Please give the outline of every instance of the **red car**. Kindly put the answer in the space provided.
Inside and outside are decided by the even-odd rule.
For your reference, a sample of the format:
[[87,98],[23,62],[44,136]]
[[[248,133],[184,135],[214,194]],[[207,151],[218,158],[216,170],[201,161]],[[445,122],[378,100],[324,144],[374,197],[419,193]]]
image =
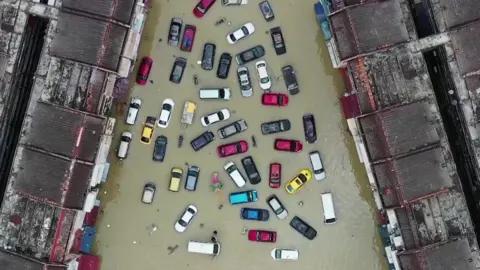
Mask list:
[[217,0],[200,0],[193,10],[193,14],[198,18],[202,18],[213,5],[216,1]]
[[182,40],[180,48],[183,51],[187,52],[191,52],[194,43],[196,32],[196,27],[192,25],[188,25],[188,23],[185,27],[185,29]]
[[144,57],[141,62],[136,81],[139,85],[144,85],[146,84],[152,67],[153,61],[150,57]]
[[294,152],[298,152],[302,151],[303,147],[303,145],[300,141],[296,140],[280,139],[275,139],[274,144],[274,149],[280,151]]
[[270,164],[269,181],[269,186],[272,188],[279,188],[281,184],[281,164],[279,163],[272,163]]
[[268,106],[286,106],[288,105],[289,99],[288,95],[279,93],[264,93],[262,96],[262,104]]
[[217,153],[219,157],[226,157],[238,154],[247,152],[248,150],[248,143],[244,140],[240,140],[242,141],[239,141],[228,144],[221,145],[217,147]]
[[272,243],[276,242],[277,234],[277,233],[273,231],[261,230],[249,230],[248,235],[248,237],[249,241],[260,242],[272,242]]

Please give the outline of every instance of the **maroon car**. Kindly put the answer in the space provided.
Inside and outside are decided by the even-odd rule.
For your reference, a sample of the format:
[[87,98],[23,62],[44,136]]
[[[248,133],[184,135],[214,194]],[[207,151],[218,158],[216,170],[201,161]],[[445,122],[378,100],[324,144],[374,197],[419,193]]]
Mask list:
[[298,152],[302,151],[303,147],[303,145],[300,141],[296,140],[284,139],[275,139],[274,144],[274,149],[278,151],[294,152]]
[[239,141],[228,144],[221,145],[217,147],[217,153],[219,157],[226,157],[238,154],[247,152],[248,150],[248,143],[244,140],[240,140],[242,141]]
[[187,52],[191,52],[192,48],[193,48],[196,32],[196,27],[192,25],[188,25],[188,23],[185,27],[185,28],[181,44],[180,49],[183,51]]
[[277,233],[273,231],[261,230],[249,230],[248,235],[248,237],[249,241],[260,242],[269,242],[273,243],[276,242],[277,234]]
[[213,5],[216,1],[217,0],[200,0],[196,6],[195,7],[193,11],[194,16],[198,18],[202,18]]
[[152,67],[153,61],[150,57],[144,57],[141,62],[138,72],[138,73],[136,81],[139,85],[144,85],[146,84]]
[[279,188],[281,184],[281,164],[279,163],[272,163],[270,164],[269,177],[269,186],[272,188]]

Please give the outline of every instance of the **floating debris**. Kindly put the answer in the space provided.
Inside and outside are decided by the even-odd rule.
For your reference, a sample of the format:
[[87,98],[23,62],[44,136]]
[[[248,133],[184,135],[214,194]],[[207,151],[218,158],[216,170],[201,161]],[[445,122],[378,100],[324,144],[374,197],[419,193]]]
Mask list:
[[137,244],[137,241],[133,241],[133,244]]
[[241,234],[244,235],[248,232],[248,229],[245,227],[244,227]]
[[112,226],[109,224],[107,224],[107,228],[110,228]]
[[204,228],[204,223],[201,223],[199,227],[202,229]]
[[180,246],[176,245],[175,246],[171,247],[173,246],[170,246],[166,249],[169,251],[168,255],[172,255],[178,248]]
[[222,204],[221,203],[218,207],[219,211],[220,210],[222,209],[224,205]]
[[298,204],[301,208],[304,204],[304,202],[303,201],[299,201]]

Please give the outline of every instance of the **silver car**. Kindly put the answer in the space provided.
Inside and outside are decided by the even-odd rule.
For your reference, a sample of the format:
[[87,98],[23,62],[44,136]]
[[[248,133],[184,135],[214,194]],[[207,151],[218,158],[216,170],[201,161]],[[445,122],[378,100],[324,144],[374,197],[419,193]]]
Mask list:
[[168,44],[171,46],[178,46],[180,39],[181,32],[183,24],[183,21],[179,18],[173,18],[170,25],[168,37]]
[[237,74],[240,86],[242,96],[245,97],[249,97],[253,95],[253,90],[249,74],[249,71],[247,67],[239,67],[237,70]]
[[241,119],[234,122],[223,127],[218,130],[218,134],[221,139],[224,139],[232,136],[239,133],[247,130],[248,128],[247,124],[245,120]]

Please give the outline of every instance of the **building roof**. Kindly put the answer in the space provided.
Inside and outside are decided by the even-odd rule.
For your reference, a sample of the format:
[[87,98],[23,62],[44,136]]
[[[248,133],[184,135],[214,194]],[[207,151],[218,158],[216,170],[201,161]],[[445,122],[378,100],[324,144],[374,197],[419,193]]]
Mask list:
[[[480,57],[480,45],[479,47],[480,39],[480,22],[476,22],[478,23],[471,24],[452,31],[449,33],[452,45],[461,75],[465,75],[470,72],[480,71],[480,63],[478,60]],[[478,5],[480,6],[480,1],[478,1]]]
[[80,12],[89,13],[101,16],[108,18],[127,24],[129,23],[132,15],[132,10],[136,0],[84,0],[80,1],[76,0],[62,0],[62,8],[72,9]]
[[90,178],[93,170],[93,165],[78,163],[77,161],[65,159],[32,149],[26,148],[19,146],[17,153],[16,162],[12,171],[10,181],[13,181],[13,188],[22,194],[38,200],[48,202],[52,204],[68,208],[77,209],[82,209],[86,193],[90,182]]
[[347,59],[356,56],[360,54],[372,52],[386,47],[408,41],[410,37],[407,25],[408,17],[404,16],[401,5],[398,1],[389,0],[389,1],[374,2],[348,8],[330,16],[332,30],[337,42],[339,54],[341,59]]
[[469,244],[467,239],[463,238],[463,239],[451,241],[440,245],[418,251],[418,253],[408,254],[401,254],[398,256],[402,269],[407,270],[421,269],[424,270],[436,270],[440,269],[444,270],[451,269],[473,270],[476,269],[474,261],[471,258],[471,253]]
[[439,142],[440,138],[437,128],[437,124],[438,116],[427,101],[422,101],[408,104],[403,106],[395,107],[381,111],[359,118],[359,122],[361,127],[371,160],[375,161],[406,153],[410,151],[434,144]]
[[468,23],[478,19],[480,19],[480,1],[476,0],[438,0],[435,9],[437,23],[441,25],[443,24],[446,27],[441,27],[448,29]]
[[125,38],[126,38],[127,28],[114,23],[95,19],[65,12],[60,12],[55,36],[50,45],[50,54],[54,56],[62,58],[92,65],[116,72],[118,67]]
[[92,162],[94,162],[96,152],[104,126],[105,118],[88,114],[67,108],[41,102],[37,102],[33,111],[31,120],[26,123],[26,135],[19,141],[23,144],[49,152],[71,158]]
[[66,266],[56,265],[48,265],[42,262],[31,259],[2,249],[0,249],[0,269],[9,270],[57,270],[66,269]]

